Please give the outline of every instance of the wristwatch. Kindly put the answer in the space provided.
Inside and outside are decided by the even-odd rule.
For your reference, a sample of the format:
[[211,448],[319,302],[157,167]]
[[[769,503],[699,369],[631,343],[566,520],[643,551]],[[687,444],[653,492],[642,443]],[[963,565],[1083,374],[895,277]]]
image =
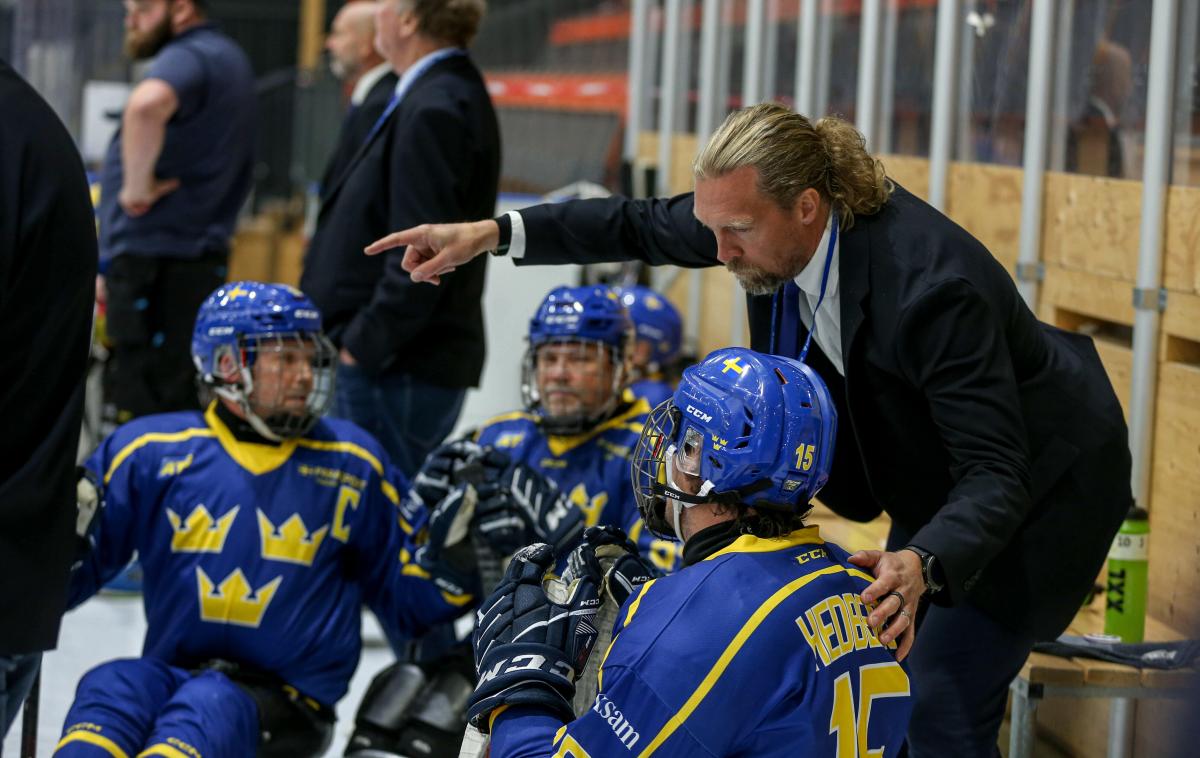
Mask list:
[[909,544],[902,549],[915,553],[920,560],[922,578],[926,586],[926,595],[934,594],[941,591],[944,587],[944,583],[935,579],[937,559],[935,555],[917,546]]

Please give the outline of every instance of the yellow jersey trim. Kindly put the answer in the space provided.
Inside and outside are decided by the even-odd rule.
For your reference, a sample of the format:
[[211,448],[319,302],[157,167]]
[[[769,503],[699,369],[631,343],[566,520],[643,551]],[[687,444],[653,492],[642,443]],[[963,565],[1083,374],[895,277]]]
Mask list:
[[503,422],[514,420],[526,420],[536,422],[538,418],[536,415],[525,411],[514,411],[495,416],[487,420],[474,434],[474,441],[478,441],[483,431],[490,427]]
[[[657,735],[640,754],[638,758],[644,758],[654,752],[676,731],[681,727],[709,693],[751,636],[766,618],[789,597],[811,582],[823,576],[847,572],[844,566],[836,565],[812,572],[789,583],[778,590],[754,612],[729,644],[693,693],[676,714],[671,717]],[[789,537],[808,530],[793,532]]]
[[488,718],[489,732],[494,731],[494,722],[498,716],[511,707],[509,704],[504,704],[495,709],[490,713]]
[[165,756],[168,758],[192,758],[194,757],[166,743],[158,743],[138,754],[137,758],[145,758],[149,756]]
[[71,742],[82,742],[96,746],[104,750],[116,758],[128,758],[128,754],[108,738],[90,731],[81,729],[67,734],[60,740],[55,749],[56,752]]
[[630,421],[636,417],[648,414],[651,409],[648,402],[645,398],[637,398],[630,409],[619,415],[609,419],[590,430],[581,434],[565,436],[548,435],[546,439],[547,445],[552,455],[561,456],[609,430],[620,428],[640,433],[644,424]]
[[113,459],[104,477],[104,483],[108,484],[119,467],[134,453],[139,449],[149,444],[178,442],[200,437],[214,437],[214,432],[209,428],[190,428],[177,432],[152,432],[141,435],[121,449]]
[[742,535],[729,545],[713,553],[703,560],[711,560],[720,556],[735,553],[758,553],[775,552],[802,545],[813,544],[824,544],[824,540],[819,536],[819,527],[811,526],[794,531],[782,537],[769,539],[757,537],[753,535]]
[[283,440],[278,446],[239,441],[228,427],[221,421],[216,412],[216,400],[205,411],[205,420],[211,428],[225,452],[241,467],[255,475],[261,475],[279,468],[289,460],[297,445],[298,440],[294,439]]

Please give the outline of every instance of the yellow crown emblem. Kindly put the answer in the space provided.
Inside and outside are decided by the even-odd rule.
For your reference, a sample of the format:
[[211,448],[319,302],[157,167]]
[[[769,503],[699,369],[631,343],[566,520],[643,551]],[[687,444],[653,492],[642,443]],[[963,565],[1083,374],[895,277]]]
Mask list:
[[277,528],[262,511],[258,509],[257,513],[261,542],[261,553],[263,558],[304,565],[311,566],[315,555],[329,530],[329,526],[325,525],[309,534],[299,514],[294,514]]
[[594,496],[589,496],[583,483],[580,483],[569,492],[568,500],[582,511],[585,517],[586,526],[594,526],[598,524],[602,510],[609,500],[606,492],[602,491]]
[[278,577],[254,591],[255,599],[250,599],[252,588],[240,568],[236,569],[215,588],[213,582],[200,567],[195,567],[200,603],[200,614],[203,621],[257,628],[283,577]]
[[166,515],[173,531],[171,547],[172,552],[197,553],[221,553],[226,538],[240,508],[236,506],[214,522],[213,516],[204,505],[200,504],[187,516],[186,521],[171,509],[166,509]]

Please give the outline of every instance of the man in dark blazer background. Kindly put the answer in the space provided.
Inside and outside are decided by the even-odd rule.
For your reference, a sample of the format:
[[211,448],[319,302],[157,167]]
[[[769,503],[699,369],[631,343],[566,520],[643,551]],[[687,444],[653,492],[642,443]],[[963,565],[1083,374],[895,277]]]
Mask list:
[[0,112],[20,116],[0,119],[0,325],[0,351],[0,415],[5,429],[0,444],[0,743],[34,681],[42,652],[55,647],[62,614],[66,604],[69,568],[75,556],[77,519],[75,465],[81,426],[98,257],[94,218],[82,160],[69,133],[45,101],[4,62],[0,60]]
[[500,153],[498,122],[483,79],[464,49],[474,36],[484,12],[484,0],[384,0],[378,4],[376,45],[400,77],[389,103],[345,169],[326,192],[306,259],[301,285],[323,311],[327,332],[340,350],[335,414],[359,424],[378,438],[400,469],[411,478],[428,452],[454,428],[468,387],[477,385],[485,358],[481,299],[486,267],[483,259],[465,265],[450,285],[441,289],[416,286],[402,267],[400,254],[366,259],[361,248],[387,231],[427,220],[456,221],[494,214],[498,185]]
[[325,45],[329,58],[330,71],[350,89],[348,106],[334,151],[331,155],[321,181],[321,197],[322,201],[365,141],[372,127],[382,114],[395,90],[398,78],[391,65],[375,48],[375,17],[379,4],[368,0],[352,0],[335,14]]
[[486,222],[418,227],[382,238],[369,252],[407,244],[405,265],[415,279],[449,285],[467,261],[484,249],[506,252],[526,264],[636,259],[692,267],[726,264],[747,290],[753,349],[797,357],[817,324],[806,359],[826,381],[838,407],[840,424],[833,470],[820,499],[840,514],[865,521],[886,510],[893,523],[887,551],[863,551],[854,559],[878,578],[863,596],[878,603],[870,623],[887,623],[880,640],[899,639],[902,657],[912,643],[918,602],[922,597],[920,638],[910,658],[916,701],[908,742],[911,756],[994,756],[1008,686],[1035,642],[1063,632],[1092,584],[1131,501],[1127,431],[1117,399],[1090,339],[1039,323],[1020,297],[1010,277],[978,241],[933,208],[885,178],[881,164],[866,153],[861,135],[840,119],[808,120],[777,105],[760,105],[732,114],[695,161],[696,193],[665,199],[601,199],[530,208]]

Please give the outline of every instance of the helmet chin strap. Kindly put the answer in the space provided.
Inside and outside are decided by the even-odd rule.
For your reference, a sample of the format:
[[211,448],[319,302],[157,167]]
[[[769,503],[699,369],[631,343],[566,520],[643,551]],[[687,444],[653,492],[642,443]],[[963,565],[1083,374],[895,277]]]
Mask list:
[[261,417],[252,410],[248,398],[252,390],[252,379],[248,370],[243,370],[244,381],[249,389],[243,390],[234,386],[221,386],[213,388],[216,394],[237,404],[245,416],[246,420],[256,432],[266,439],[276,442],[282,442],[283,438],[269,427]]
[[[686,543],[681,524],[681,517],[684,509],[693,507],[700,504],[699,502],[686,503],[679,499],[672,497],[673,527],[675,534],[681,543]],[[677,448],[673,443],[668,448],[664,456],[665,460],[667,481],[674,486],[674,459]],[[702,498],[708,495],[714,489],[714,484],[709,480],[705,480],[698,491],[695,497]]]

